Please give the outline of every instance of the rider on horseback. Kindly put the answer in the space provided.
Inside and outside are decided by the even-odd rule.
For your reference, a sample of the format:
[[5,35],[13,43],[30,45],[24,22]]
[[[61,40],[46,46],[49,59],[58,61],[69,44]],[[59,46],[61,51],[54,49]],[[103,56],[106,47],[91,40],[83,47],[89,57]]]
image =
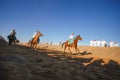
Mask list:
[[[37,34],[41,32],[38,31],[34,32],[34,33],[30,41],[32,42]],[[38,44],[40,40],[41,39],[38,39]]]
[[9,41],[9,44],[10,46],[12,42],[17,43],[19,42],[19,39],[18,41],[15,35],[16,35],[16,32],[14,28],[7,37]]
[[16,36],[16,32],[14,28],[10,33],[11,34],[7,36],[8,39],[12,39],[17,40],[15,34]]
[[10,33],[10,34],[14,39],[15,41],[16,39],[16,35],[15,37],[16,33],[15,29],[13,29]]
[[73,43],[75,38],[74,37],[74,32],[71,32],[73,33],[69,36],[68,40],[68,44],[72,44]]

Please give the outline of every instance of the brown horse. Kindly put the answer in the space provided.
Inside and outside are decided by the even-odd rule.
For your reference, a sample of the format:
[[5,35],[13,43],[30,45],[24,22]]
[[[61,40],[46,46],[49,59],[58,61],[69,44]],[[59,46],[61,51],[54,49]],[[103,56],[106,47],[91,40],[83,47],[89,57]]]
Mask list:
[[70,49],[70,47],[74,47],[76,52],[76,54],[78,50],[79,52],[80,53],[79,49],[77,47],[78,40],[82,40],[82,38],[79,34],[74,40],[75,41],[71,44],[68,43],[68,39],[66,42],[62,43],[62,49],[64,44],[65,45],[64,50],[64,54],[67,47],[68,47],[70,53],[72,53]]
[[30,43],[30,47],[35,49],[36,50],[39,38],[39,37],[43,36],[43,33],[42,35],[39,31],[35,36],[33,40],[30,42],[28,43]]

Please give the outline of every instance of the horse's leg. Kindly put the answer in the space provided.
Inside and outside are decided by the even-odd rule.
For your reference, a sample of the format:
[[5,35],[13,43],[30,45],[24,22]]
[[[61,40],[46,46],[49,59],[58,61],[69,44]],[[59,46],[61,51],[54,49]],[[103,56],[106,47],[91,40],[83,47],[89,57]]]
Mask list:
[[30,45],[30,49],[32,47],[32,43],[30,43],[29,47]]
[[9,41],[8,45],[11,45],[12,41],[11,43],[11,39],[9,39]]
[[16,44],[16,40],[14,39],[13,38],[13,43]]
[[32,46],[33,50],[35,48],[35,44],[33,44]]
[[32,42],[30,45],[31,50],[32,49],[34,49],[34,44]]
[[34,49],[34,45],[36,45],[32,42],[29,43],[31,43],[30,47],[33,49]]
[[65,41],[63,44],[62,42],[62,49],[64,44],[65,46]]
[[30,48],[32,48],[32,42],[30,42]]
[[37,49],[37,44],[35,44],[34,46],[35,52]]
[[70,49],[70,47],[68,47],[68,49],[70,53],[71,55],[72,53]]
[[75,47],[76,54],[77,54],[77,50],[79,50]]
[[77,55],[77,50],[79,52],[78,55],[80,55],[80,51],[79,48],[75,48],[76,52]]
[[64,53],[65,53],[66,47],[65,45],[64,49]]
[[77,49],[80,54],[80,51],[78,47]]
[[75,47],[76,55],[77,53],[78,51],[80,54],[79,48]]
[[79,52],[80,52],[78,48],[76,47],[75,46],[76,55],[78,51]]

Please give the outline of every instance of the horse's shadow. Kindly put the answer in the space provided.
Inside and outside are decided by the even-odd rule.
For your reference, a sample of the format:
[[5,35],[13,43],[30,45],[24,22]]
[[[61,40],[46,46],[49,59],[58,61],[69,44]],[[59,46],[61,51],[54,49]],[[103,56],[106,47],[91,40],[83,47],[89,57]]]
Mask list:
[[83,55],[92,55],[92,53],[90,52],[85,51],[79,54]]
[[37,48],[38,51],[42,52],[46,52],[48,47],[49,46],[44,46],[46,47]]

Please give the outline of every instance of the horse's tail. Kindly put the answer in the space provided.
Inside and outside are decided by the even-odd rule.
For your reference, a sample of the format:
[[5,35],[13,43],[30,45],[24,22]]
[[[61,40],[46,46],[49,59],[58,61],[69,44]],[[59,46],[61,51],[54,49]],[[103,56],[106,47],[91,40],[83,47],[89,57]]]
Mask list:
[[62,49],[63,47],[63,46],[65,43],[64,41],[62,44]]
[[28,44],[27,42],[28,45],[31,44],[31,40],[29,40]]
[[16,39],[16,43],[20,43],[20,41]]

